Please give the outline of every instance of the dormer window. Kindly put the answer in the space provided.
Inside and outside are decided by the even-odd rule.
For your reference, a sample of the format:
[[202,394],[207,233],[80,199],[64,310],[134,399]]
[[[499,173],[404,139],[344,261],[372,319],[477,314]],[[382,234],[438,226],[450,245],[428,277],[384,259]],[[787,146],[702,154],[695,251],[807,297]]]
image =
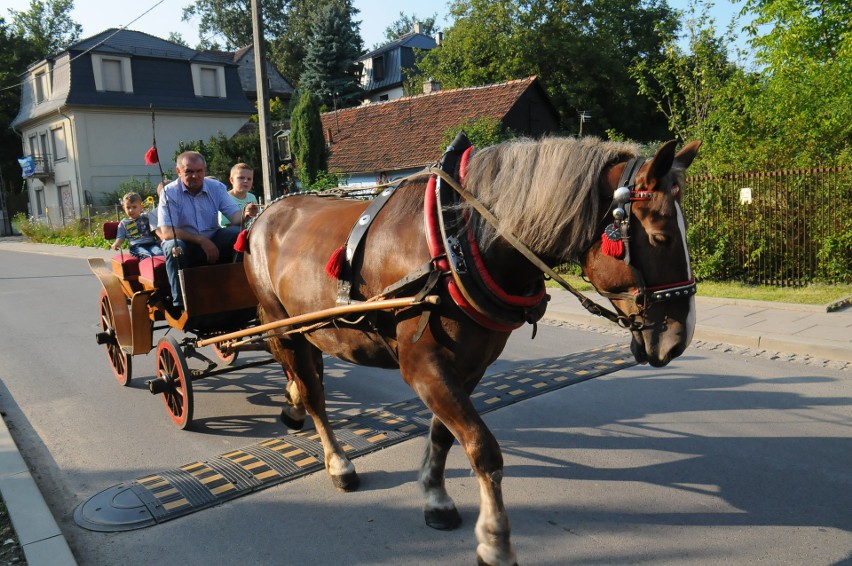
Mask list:
[[44,69],[37,71],[34,75],[33,83],[35,100],[36,104],[40,104],[49,98],[50,94],[50,88],[47,70],[45,67]]
[[380,81],[384,80],[385,76],[385,67],[384,69],[385,61],[384,56],[373,57],[372,63],[373,79],[375,81]]
[[224,67],[219,66],[192,64],[192,74],[194,90],[195,95],[201,97],[211,97],[226,98],[225,76]]
[[133,91],[130,58],[93,54],[92,59],[94,77],[96,90],[100,92],[113,92],[132,93]]

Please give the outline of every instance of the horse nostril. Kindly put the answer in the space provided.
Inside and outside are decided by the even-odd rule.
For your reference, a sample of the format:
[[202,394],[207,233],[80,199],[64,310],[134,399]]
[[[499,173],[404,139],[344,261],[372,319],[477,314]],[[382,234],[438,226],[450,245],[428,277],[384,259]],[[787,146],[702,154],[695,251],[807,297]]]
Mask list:
[[666,245],[672,240],[668,235],[660,233],[656,233],[651,235],[651,245]]

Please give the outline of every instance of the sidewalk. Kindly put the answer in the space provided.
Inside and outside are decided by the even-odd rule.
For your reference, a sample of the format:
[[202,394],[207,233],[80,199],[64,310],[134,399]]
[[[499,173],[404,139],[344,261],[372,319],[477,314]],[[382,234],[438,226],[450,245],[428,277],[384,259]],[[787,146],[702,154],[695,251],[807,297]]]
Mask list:
[[[826,307],[697,297],[697,322],[694,336],[696,340],[722,343],[754,349],[794,354],[852,364],[852,306],[828,313]],[[0,426],[0,487],[29,566],[62,566],[77,564],[65,539],[42,497],[4,422]],[[545,319],[601,329],[621,330],[608,320],[588,313],[570,293],[558,288],[549,288],[550,300]],[[28,243],[19,237],[0,238],[0,250],[81,258],[95,257],[112,258],[114,251]],[[592,292],[589,298],[608,306],[608,302]]]
[[[852,307],[848,306],[828,313],[826,306],[696,297],[696,312],[697,316],[694,340],[717,342],[748,348],[793,354],[840,362],[852,363]],[[614,324],[603,318],[593,315],[586,311],[575,297],[561,288],[548,288],[551,298],[545,318],[583,325],[607,328],[612,328]],[[609,302],[594,293],[588,293],[589,297],[602,305],[609,306]]]

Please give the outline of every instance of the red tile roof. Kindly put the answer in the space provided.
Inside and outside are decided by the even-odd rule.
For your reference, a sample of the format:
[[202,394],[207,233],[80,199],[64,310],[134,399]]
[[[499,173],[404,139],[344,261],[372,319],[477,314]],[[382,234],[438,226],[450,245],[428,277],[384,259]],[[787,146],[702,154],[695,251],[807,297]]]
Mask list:
[[444,130],[470,119],[493,117],[502,120],[518,100],[538,79],[534,76],[492,85],[441,91],[325,113],[321,116],[326,139],[331,135],[329,171],[348,174],[406,169],[425,166],[436,161],[442,153],[441,138]]

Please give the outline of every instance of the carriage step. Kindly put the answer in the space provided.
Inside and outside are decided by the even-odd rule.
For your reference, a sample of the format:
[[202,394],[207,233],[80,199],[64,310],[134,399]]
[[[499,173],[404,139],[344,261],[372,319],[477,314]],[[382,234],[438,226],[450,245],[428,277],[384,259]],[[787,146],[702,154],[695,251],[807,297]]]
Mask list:
[[[135,479],[107,489],[93,496],[75,509],[74,520],[79,526],[92,531],[115,532],[144,528],[220,504],[225,501],[324,469],[322,448],[318,433],[313,429],[274,438],[208,459]],[[553,359],[528,363],[509,370],[485,376],[471,397],[475,407],[482,414],[517,402],[635,365],[628,345],[611,345]],[[426,433],[431,422],[431,411],[417,398],[368,410],[332,423],[336,436],[350,459],[376,451]],[[159,393],[153,389],[169,386],[164,379],[147,381],[151,393]]]

